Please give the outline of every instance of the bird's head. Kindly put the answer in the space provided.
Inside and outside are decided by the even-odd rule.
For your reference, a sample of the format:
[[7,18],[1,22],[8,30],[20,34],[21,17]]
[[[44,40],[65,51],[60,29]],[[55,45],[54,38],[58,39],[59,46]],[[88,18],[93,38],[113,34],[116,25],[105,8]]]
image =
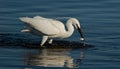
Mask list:
[[75,18],[70,18],[71,22],[72,20],[73,25],[78,31],[79,32],[81,37],[80,40],[84,41],[85,40],[83,34],[83,33],[81,29],[80,22]]

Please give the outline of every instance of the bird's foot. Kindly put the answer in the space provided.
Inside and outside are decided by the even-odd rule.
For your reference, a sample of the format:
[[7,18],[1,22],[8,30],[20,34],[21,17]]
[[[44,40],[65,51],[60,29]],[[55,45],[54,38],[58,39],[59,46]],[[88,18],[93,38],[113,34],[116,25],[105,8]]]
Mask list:
[[40,47],[46,47],[42,44],[40,44]]

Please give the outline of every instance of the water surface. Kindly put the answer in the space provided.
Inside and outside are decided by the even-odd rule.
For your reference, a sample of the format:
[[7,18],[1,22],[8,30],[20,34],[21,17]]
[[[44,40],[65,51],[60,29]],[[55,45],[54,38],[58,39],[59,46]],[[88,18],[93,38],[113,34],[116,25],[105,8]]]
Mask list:
[[[45,69],[55,68],[60,69],[60,68],[64,69],[72,67],[75,67],[79,69],[102,69],[100,68],[109,69],[119,69],[120,67],[120,41],[119,43],[120,35],[119,36],[120,32],[119,33],[120,27],[120,19],[119,21],[120,15],[120,11],[119,7],[120,5],[120,1],[118,0],[8,0],[0,0],[0,51],[0,61],[1,59],[0,65],[0,69],[34,69],[47,68]],[[44,49],[40,50],[41,49],[35,49],[25,48],[20,44],[35,42],[39,43],[41,37],[34,36],[29,34],[19,32],[23,27],[24,29],[24,24],[20,22],[18,18],[21,17],[26,16],[33,17],[37,15],[42,16],[44,17],[51,18],[52,18],[60,20],[64,23],[66,23],[66,20],[70,17],[74,17],[80,20],[86,41],[87,44],[94,45],[94,47],[93,48],[83,49],[69,49],[71,50],[65,49],[59,49],[55,50],[51,49]],[[69,38],[63,40],[71,41],[75,41],[80,42],[79,38],[79,34],[76,30],[73,35]],[[42,50],[46,50],[43,54]],[[49,52],[50,53],[45,54],[45,52]],[[82,52],[82,56],[84,55],[84,57],[79,56],[81,55]],[[44,57],[40,57],[44,55],[46,55]],[[5,44],[3,46],[3,43],[7,43]],[[49,59],[47,56],[50,56]]]

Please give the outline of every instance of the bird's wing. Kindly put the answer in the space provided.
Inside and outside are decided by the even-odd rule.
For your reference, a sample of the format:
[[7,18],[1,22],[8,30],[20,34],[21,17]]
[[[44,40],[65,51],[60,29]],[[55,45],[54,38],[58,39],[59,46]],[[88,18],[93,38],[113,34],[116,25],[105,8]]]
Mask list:
[[66,30],[64,24],[60,21],[54,20],[50,20],[53,25],[58,29],[59,29],[60,32],[65,32]]
[[51,23],[52,25],[58,29],[60,29],[58,30],[64,32],[65,31],[65,27],[63,23],[60,21],[54,19],[46,18],[39,16],[35,16],[34,19],[45,20]]
[[19,19],[24,22],[30,26],[34,29],[40,32],[41,33],[48,35],[54,35],[59,33],[59,29],[58,29],[52,24],[51,23],[51,22],[45,19],[42,19],[38,18],[40,19],[36,18],[23,17]]
[[37,19],[41,19],[39,20],[44,19],[48,19],[40,16],[36,16],[32,18]]

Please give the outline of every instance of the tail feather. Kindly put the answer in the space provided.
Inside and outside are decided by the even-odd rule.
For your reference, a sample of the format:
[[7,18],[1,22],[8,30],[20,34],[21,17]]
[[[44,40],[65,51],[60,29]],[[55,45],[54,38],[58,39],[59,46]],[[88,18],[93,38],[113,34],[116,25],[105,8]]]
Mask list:
[[30,30],[28,29],[25,29],[21,30],[21,32],[30,32]]
[[19,19],[24,22],[26,23],[30,23],[32,20],[32,18],[26,17],[20,17]]

